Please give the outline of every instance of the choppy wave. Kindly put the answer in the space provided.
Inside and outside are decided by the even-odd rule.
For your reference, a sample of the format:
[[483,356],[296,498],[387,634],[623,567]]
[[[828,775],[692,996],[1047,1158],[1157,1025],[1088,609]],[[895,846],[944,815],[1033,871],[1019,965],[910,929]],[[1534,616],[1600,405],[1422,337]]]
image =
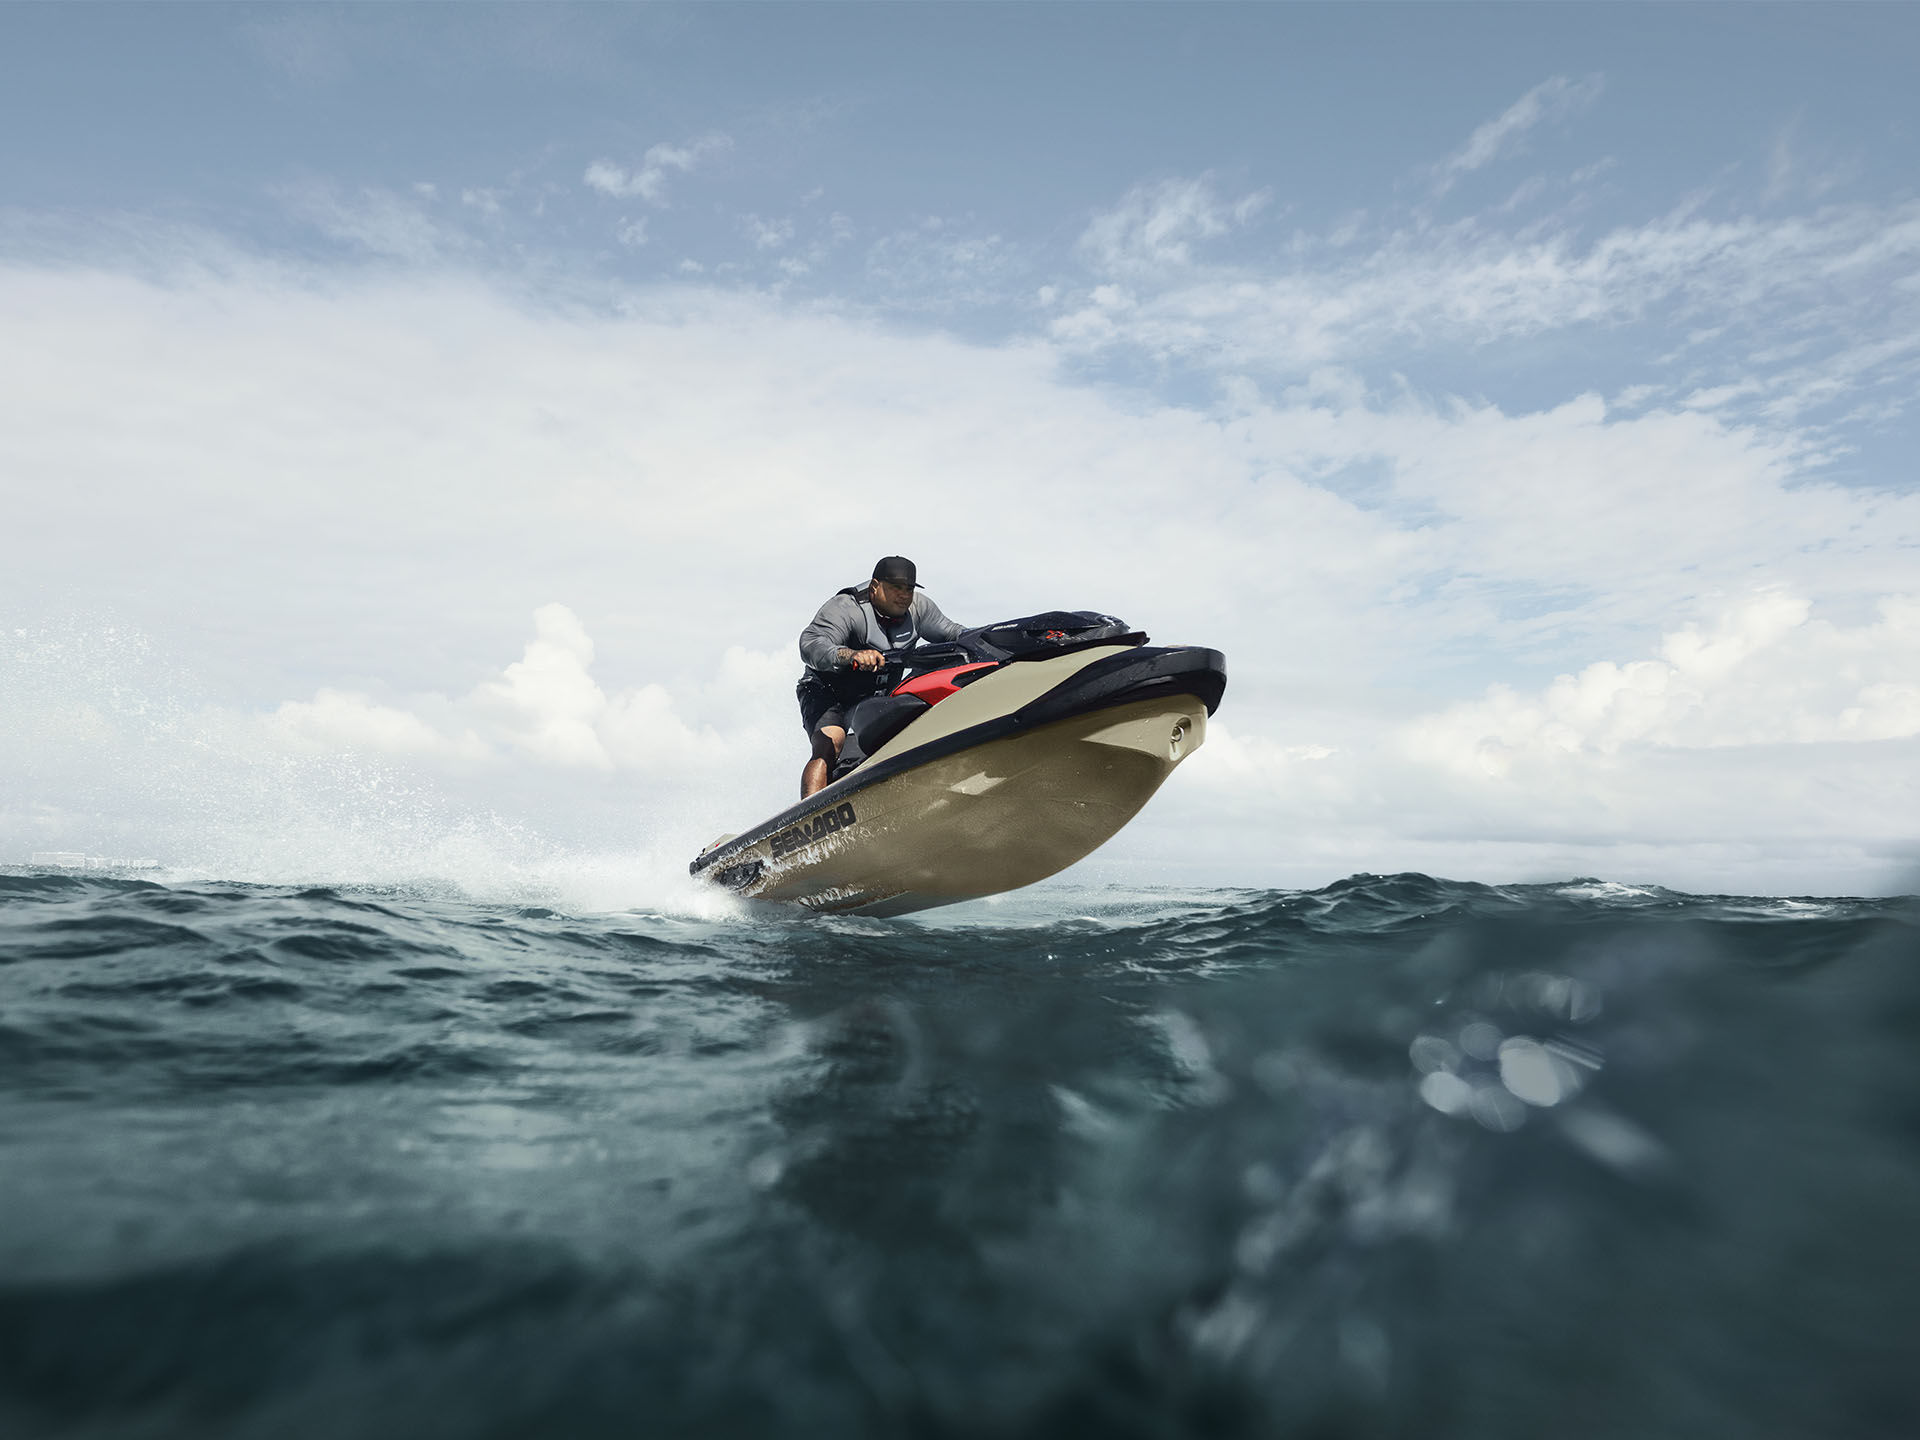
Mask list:
[[775,911],[577,913],[396,890],[275,887],[6,872],[0,892],[0,1433],[25,1436],[814,1435],[1896,1436],[1920,1433],[1911,1367],[1920,1316],[1920,906],[1911,900],[1709,898],[1591,881],[1496,889],[1413,876],[1358,876],[1314,892],[1048,890],[913,922],[815,921]]

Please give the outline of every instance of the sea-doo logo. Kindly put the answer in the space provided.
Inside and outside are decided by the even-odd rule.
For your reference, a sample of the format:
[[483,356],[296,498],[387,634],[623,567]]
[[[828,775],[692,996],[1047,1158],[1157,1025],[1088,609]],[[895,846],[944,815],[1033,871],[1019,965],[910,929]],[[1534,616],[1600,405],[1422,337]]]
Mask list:
[[812,821],[792,827],[773,836],[770,842],[772,856],[777,859],[807,844],[854,825],[858,819],[851,803],[843,803],[834,810],[823,812]]

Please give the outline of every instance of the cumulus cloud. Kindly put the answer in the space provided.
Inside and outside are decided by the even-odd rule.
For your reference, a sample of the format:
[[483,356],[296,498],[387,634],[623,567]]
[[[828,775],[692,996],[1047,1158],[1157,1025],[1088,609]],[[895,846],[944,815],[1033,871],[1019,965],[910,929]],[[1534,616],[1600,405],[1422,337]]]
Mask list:
[[506,667],[501,676],[476,689],[475,702],[496,713],[512,742],[536,757],[557,764],[610,768],[612,763],[594,727],[607,708],[607,699],[589,673],[594,652],[593,643],[575,615],[564,606],[550,603],[535,612],[536,638],[527,645],[523,659]]
[[1477,127],[1463,147],[1437,166],[1437,188],[1443,192],[1463,175],[1479,169],[1516,150],[1523,142],[1525,135],[1540,124],[1555,122],[1591,104],[1602,93],[1603,77],[1592,75],[1576,81],[1566,76],[1554,76],[1531,89],[1498,116]]
[[[312,701],[284,701],[266,718],[270,733],[296,748],[358,750],[422,759],[503,763],[518,758],[561,769],[644,772],[658,777],[695,774],[726,758],[731,742],[713,729],[695,729],[681,718],[673,695],[661,684],[643,684],[608,694],[592,674],[595,645],[578,616],[564,604],[549,603],[533,611],[534,635],[521,656],[459,700],[426,696],[427,705],[441,717],[438,725],[411,709],[378,703],[366,695],[322,688]],[[769,659],[731,646],[707,688],[711,691],[744,691],[749,704],[730,707],[724,716],[734,742],[763,724],[770,689]]]
[[1920,659],[1920,613],[1910,596],[1885,598],[1874,621],[1831,621],[1789,590],[1762,590],[1712,616],[1673,628],[1645,659],[1592,662],[1533,691],[1495,685],[1480,698],[1389,725],[1379,715],[1335,720],[1302,712],[1275,735],[1271,717],[1216,723],[1168,805],[1196,826],[1235,836],[1242,855],[1285,866],[1309,850],[1328,868],[1477,868],[1480,873],[1532,880],[1586,873],[1728,892],[1858,893],[1910,883],[1916,840],[1912,800],[1920,784],[1920,694],[1911,678]]
[[329,749],[363,749],[394,755],[443,756],[479,760],[491,757],[491,748],[470,728],[456,735],[446,735],[410,711],[380,704],[366,695],[322,687],[311,701],[284,701],[268,718],[269,728],[293,745]]
[[[1817,484],[1794,447],[1697,412],[1612,416],[1596,398],[1513,414],[1492,405],[1377,399],[1347,383],[1213,417],[1175,405],[1137,410],[1061,380],[1048,353],[903,337],[754,299],[659,292],[600,322],[528,311],[483,288],[371,282],[332,296],[247,278],[180,289],[110,275],[0,272],[0,307],[19,345],[6,372],[11,419],[0,438],[9,472],[47,478],[36,504],[47,517],[86,507],[15,566],[18,577],[84,576],[119,593],[99,554],[154,596],[233,593],[233,613],[290,615],[324,602],[347,634],[396,635],[394,616],[457,594],[459,615],[485,615],[495,586],[575,595],[577,613],[620,613],[646,596],[671,597],[722,533],[736,562],[718,602],[738,635],[792,628],[778,618],[817,567],[800,558],[818,546],[870,565],[817,500],[825,492],[887,493],[897,534],[885,548],[946,551],[967,612],[1059,602],[1032,574],[1097,592],[1122,572],[1137,600],[1102,602],[1196,628],[1224,623],[1165,554],[1201,554],[1262,577],[1258,608],[1279,606],[1331,652],[1351,647],[1384,601],[1397,612],[1380,632],[1416,636],[1413,647],[1485,634],[1517,585],[1521,611],[1553,600],[1512,642],[1551,645],[1592,625],[1639,624],[1701,585],[1736,584],[1757,564],[1826,589],[1892,585],[1915,531],[1914,500]],[[180,566],[151,575],[134,538],[182,504],[243,507],[251,539],[235,557],[212,528],[177,537]],[[988,552],[953,546],[950,507],[963,502],[1025,517]],[[1081,527],[1087,542],[1063,563],[1032,539],[1056,522]],[[124,532],[131,548],[81,548],[62,539]],[[334,590],[327,578],[352,555],[362,583]],[[89,396],[134,398],[104,424]],[[1154,513],[1158,533],[1102,517]],[[1091,516],[1073,497],[1090,489],[1112,505]],[[361,520],[377,513],[381,541],[369,550]],[[456,651],[497,644],[468,628]],[[297,591],[272,583],[274,574],[307,576]],[[385,661],[343,656],[363,674]]]
[[684,143],[661,143],[648,148],[638,166],[628,168],[608,159],[596,159],[586,169],[582,180],[592,189],[612,198],[637,198],[654,205],[664,205],[668,180],[674,173],[689,174],[715,157],[732,148],[733,142],[729,136],[715,132]]
[[1251,793],[1281,793],[1295,797],[1314,780],[1313,772],[1341,754],[1341,747],[1315,742],[1289,744],[1261,734],[1245,734],[1225,720],[1217,719],[1210,722],[1204,743],[1187,767],[1194,778],[1213,789],[1234,791],[1244,796]]
[[1899,596],[1882,598],[1877,622],[1852,627],[1811,619],[1806,597],[1771,589],[1731,609],[1709,628],[1689,626],[1664,636],[1656,657],[1626,662],[1598,661],[1530,695],[1496,684],[1482,699],[1421,719],[1405,735],[1411,752],[1460,774],[1503,779],[1529,764],[1613,756],[1636,747],[1694,749],[1910,739],[1920,728],[1920,600]]
[[[1217,740],[1114,853],[1222,852],[1240,878],[1309,878],[1419,854],[1427,867],[1485,874],[1479,843],[1566,844],[1591,829],[1592,797],[1548,805],[1405,750],[1404,725],[1525,665],[1580,674],[1596,655],[1632,656],[1643,631],[1766,575],[1812,605],[1796,636],[1910,590],[1915,500],[1821,483],[1800,447],[1703,411],[1612,414],[1595,398],[1530,410],[1390,395],[1330,371],[1296,393],[1240,392],[1216,413],[1076,384],[1048,346],[971,344],[754,296],[687,287],[632,290],[601,308],[530,305],[522,293],[461,277],[329,272],[325,280],[239,265],[162,280],[111,268],[0,266],[0,473],[33,478],[15,518],[32,533],[4,577],[10,617],[60,596],[137,616],[222,694],[248,696],[290,747],[329,744],[472,772],[498,809],[565,794],[564,817],[603,792],[638,814],[687,794],[674,835],[694,845],[784,804],[805,753],[793,704],[794,636],[818,602],[888,550],[913,555],[946,610],[972,623],[1064,604],[1109,609],[1168,641],[1219,645],[1234,673]],[[1784,857],[1856,835],[1874,790],[1822,735],[1898,733],[1909,680],[1865,672],[1858,686],[1800,707],[1829,724],[1806,741],[1807,797],[1777,840]],[[1667,846],[1697,791],[1662,775],[1624,810]],[[1762,811],[1714,792],[1688,821],[1737,838]],[[1680,752],[1632,740],[1610,754],[1591,741],[1590,765]],[[857,528],[822,495],[885,497]],[[1760,747],[1703,747],[1702,774]],[[988,546],[965,517],[1005,517]],[[1507,731],[1484,717],[1466,750]],[[1679,649],[1648,657],[1694,677]]]

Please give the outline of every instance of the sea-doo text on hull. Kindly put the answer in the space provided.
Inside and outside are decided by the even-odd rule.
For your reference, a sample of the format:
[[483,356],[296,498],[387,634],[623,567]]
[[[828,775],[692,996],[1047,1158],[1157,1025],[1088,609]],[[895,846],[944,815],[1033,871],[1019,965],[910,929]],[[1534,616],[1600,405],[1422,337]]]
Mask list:
[[742,834],[716,841],[689,868],[747,897],[789,901],[822,911],[893,915],[1002,892],[1044,879],[1089,854],[1135,815],[1182,759],[1199,747],[1225,687],[1224,659],[1218,651],[1196,647],[1154,647],[1113,617],[1086,612],[1051,612],[966,632],[955,641],[891,653],[883,692],[853,706],[835,779],[821,791]]

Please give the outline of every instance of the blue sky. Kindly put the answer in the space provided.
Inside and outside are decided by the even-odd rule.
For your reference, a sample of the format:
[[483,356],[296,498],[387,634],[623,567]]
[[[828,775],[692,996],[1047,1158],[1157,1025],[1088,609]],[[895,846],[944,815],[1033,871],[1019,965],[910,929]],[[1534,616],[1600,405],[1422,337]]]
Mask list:
[[[17,673],[10,732],[38,774],[0,795],[0,844],[206,852],[208,827],[148,792],[99,796],[99,778],[164,710],[236,786],[269,755],[313,766],[316,811],[352,810],[321,773],[401,775],[437,806],[590,848],[639,834],[666,855],[772,807],[797,769],[789,631],[881,549],[912,553],[962,619],[1082,603],[1230,651],[1235,683],[1214,744],[1113,854],[1114,866],[1262,884],[1406,867],[1493,880],[1575,871],[1730,888],[1868,888],[1906,882],[1920,802],[1920,497],[1911,460],[1920,347],[1920,11],[1908,6],[704,6],[684,7],[9,7],[0,13],[1,480],[20,536],[0,594]],[[121,697],[144,685],[168,694],[131,718]],[[51,653],[93,657],[56,682]]]

